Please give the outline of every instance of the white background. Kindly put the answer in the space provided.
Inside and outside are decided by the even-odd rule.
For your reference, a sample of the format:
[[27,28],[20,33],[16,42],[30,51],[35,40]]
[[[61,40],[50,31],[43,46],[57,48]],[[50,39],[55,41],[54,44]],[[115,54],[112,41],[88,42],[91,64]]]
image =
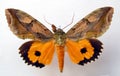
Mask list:
[[[0,0],[0,76],[120,76],[120,0]],[[7,8],[14,8],[22,10],[28,13],[45,25],[50,29],[52,27],[45,22],[43,17],[45,16],[47,20],[51,23],[55,24],[58,27],[63,27],[72,21],[71,20],[74,12],[75,14],[74,20],[72,25],[65,29],[63,30],[66,31],[70,28],[78,21],[92,11],[96,9],[105,6],[111,6],[115,9],[114,13],[110,28],[109,29],[105,34],[98,38],[105,44],[103,45],[104,49],[98,60],[95,61],[84,66],[76,65],[78,64],[73,64],[70,60],[67,54],[66,53],[65,60],[65,64],[63,73],[60,73],[58,68],[57,59],[56,55],[55,55],[51,64],[41,69],[34,67],[26,65],[18,53],[19,52],[18,48],[25,42],[29,40],[23,40],[16,37],[10,30],[7,23],[4,10]]]

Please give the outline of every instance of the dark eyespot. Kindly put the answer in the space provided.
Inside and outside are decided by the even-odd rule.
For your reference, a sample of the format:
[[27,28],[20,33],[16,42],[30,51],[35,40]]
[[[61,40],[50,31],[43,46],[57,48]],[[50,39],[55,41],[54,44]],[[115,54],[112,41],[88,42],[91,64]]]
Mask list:
[[36,56],[40,56],[42,54],[38,51],[36,51],[35,54]]
[[86,48],[83,48],[79,51],[82,53],[86,53],[87,52]]

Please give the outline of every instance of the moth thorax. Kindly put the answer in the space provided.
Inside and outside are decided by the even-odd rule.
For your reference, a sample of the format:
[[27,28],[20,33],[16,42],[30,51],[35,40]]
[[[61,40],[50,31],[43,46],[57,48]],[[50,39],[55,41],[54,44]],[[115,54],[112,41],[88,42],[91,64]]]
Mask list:
[[65,32],[61,29],[57,29],[54,35],[55,43],[58,45],[63,46],[64,45],[66,40],[66,36]]

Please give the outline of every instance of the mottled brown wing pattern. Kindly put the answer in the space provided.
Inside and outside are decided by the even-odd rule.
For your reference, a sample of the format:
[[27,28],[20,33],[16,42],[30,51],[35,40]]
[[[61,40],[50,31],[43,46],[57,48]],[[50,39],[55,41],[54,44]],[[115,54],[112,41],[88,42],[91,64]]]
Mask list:
[[23,39],[28,38],[33,39],[38,38],[40,40],[44,40],[42,39],[46,40],[51,39],[53,36],[52,32],[48,29],[41,23],[39,22],[35,19],[26,13],[20,10],[14,9],[7,9],[5,10],[8,23],[10,28],[13,32],[14,34],[18,36],[18,37]]
[[67,37],[71,39],[76,39],[89,38],[96,37],[94,38],[98,37],[104,33],[108,28],[110,24],[113,13],[113,8],[111,7],[102,7],[104,8],[100,8],[94,11],[85,17],[72,27],[67,33]]

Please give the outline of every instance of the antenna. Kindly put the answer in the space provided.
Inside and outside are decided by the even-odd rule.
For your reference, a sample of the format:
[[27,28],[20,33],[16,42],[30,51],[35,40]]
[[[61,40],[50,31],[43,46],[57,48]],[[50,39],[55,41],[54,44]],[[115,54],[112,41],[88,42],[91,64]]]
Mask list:
[[49,23],[46,19],[44,15],[44,18],[45,22],[52,26],[54,24]]
[[56,26],[55,25],[50,23],[46,20],[45,15],[44,18],[45,22],[49,24],[50,25],[51,25],[53,32],[56,32]]
[[72,19],[70,23],[63,28],[64,29],[73,23],[74,17],[75,14],[73,13]]

